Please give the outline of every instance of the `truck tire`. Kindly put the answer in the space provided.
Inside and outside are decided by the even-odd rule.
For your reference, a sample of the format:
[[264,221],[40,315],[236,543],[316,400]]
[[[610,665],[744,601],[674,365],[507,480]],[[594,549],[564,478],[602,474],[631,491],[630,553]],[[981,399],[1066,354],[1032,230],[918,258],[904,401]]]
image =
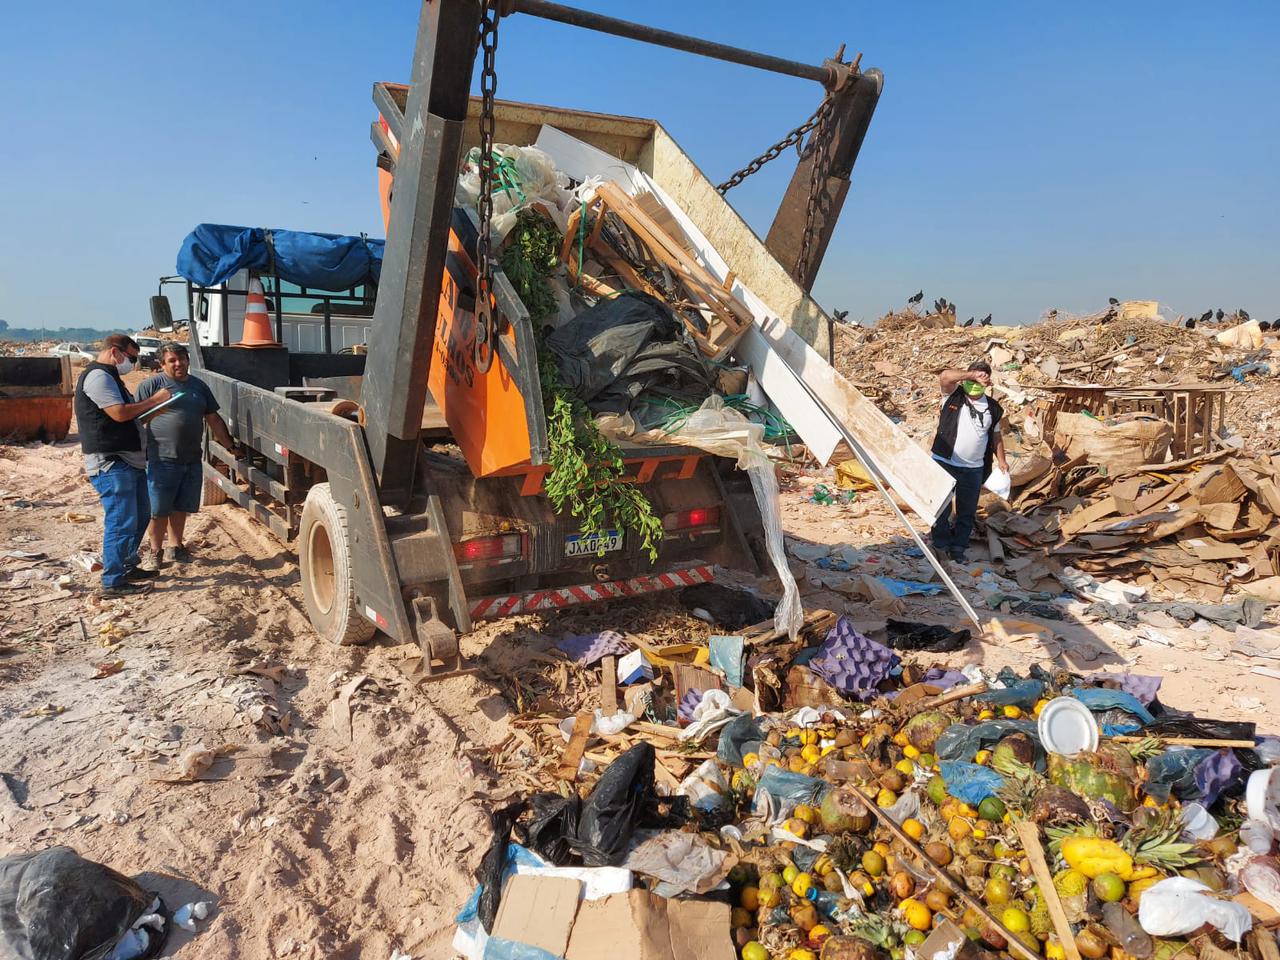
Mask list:
[[220,484],[206,476],[203,476],[201,506],[214,506],[226,503],[229,499],[227,494]]
[[300,523],[298,545],[304,606],[311,622],[321,636],[337,644],[346,645],[368,642],[377,629],[357,609],[346,509],[334,499],[329,483],[320,483],[311,488],[305,501]]

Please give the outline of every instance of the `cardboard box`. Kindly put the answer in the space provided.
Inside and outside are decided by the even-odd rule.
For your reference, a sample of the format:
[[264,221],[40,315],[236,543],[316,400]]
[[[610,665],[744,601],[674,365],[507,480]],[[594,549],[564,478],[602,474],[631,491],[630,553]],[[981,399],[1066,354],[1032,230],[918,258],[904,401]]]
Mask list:
[[507,883],[503,891],[491,936],[512,940],[539,948],[556,957],[564,957],[578,908],[583,884],[578,880],[560,877],[537,877],[514,875]]
[[643,890],[634,890],[581,904],[569,940],[566,960],[737,960],[730,938],[730,907],[724,903],[689,900],[669,900]]
[[642,650],[636,649],[622,658],[617,665],[618,682],[623,685],[631,684],[636,682],[653,680],[655,675],[653,668]]

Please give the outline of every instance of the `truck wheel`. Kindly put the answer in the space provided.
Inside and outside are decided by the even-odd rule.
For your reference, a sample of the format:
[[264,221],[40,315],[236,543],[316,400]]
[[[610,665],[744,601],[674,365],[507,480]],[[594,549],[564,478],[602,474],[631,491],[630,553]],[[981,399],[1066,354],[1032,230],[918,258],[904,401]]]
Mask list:
[[229,498],[227,494],[220,484],[205,475],[203,479],[201,506],[214,506],[226,503]]
[[298,540],[301,578],[304,603],[310,621],[321,636],[341,645],[364,643],[372,638],[377,628],[362,616],[357,607],[345,508],[335,500],[328,482],[312,486],[308,493],[301,518]]

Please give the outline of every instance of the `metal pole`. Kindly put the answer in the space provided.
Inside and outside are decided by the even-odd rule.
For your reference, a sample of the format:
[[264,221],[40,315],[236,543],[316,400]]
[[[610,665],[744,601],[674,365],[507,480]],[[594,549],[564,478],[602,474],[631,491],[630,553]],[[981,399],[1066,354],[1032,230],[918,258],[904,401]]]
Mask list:
[[695,54],[818,82],[829,88],[837,86],[840,72],[829,66],[815,66],[660,29],[544,0],[509,0],[509,9],[504,6],[503,13],[514,12]]

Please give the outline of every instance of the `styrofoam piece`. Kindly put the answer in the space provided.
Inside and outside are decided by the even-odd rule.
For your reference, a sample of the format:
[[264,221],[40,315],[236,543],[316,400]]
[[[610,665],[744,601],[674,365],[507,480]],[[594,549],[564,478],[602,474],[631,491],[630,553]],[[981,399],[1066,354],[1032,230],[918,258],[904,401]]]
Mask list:
[[1070,757],[1085,751],[1096,751],[1099,743],[1099,732],[1098,725],[1091,711],[1080,701],[1072,697],[1057,697],[1048,703],[1042,710],[1037,723],[1038,736],[1047,751]]
[[1249,819],[1260,821],[1269,825],[1273,831],[1280,831],[1280,778],[1277,774],[1278,767],[1270,767],[1252,772],[1246,784],[1246,805]]

